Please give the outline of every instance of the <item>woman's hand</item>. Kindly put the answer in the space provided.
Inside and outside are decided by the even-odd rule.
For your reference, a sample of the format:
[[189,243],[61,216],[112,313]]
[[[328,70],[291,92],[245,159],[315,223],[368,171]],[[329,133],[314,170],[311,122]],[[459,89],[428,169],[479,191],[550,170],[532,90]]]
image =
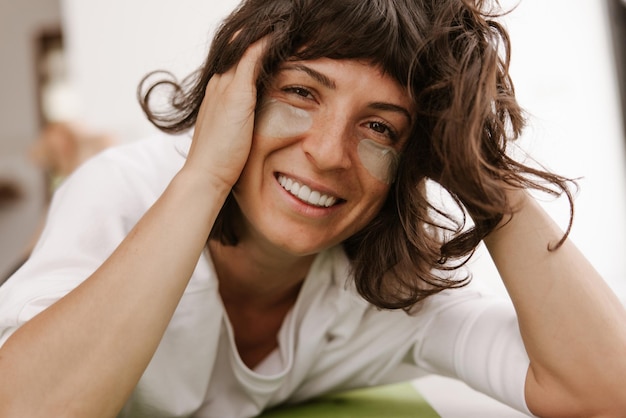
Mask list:
[[257,95],[256,84],[261,57],[266,49],[267,39],[261,39],[249,47],[240,60],[234,67],[222,74],[215,74],[207,85],[204,99],[199,111],[192,143],[185,168],[203,172],[209,180],[219,187],[231,188],[237,180],[247,160],[250,151],[254,122],[254,113]]

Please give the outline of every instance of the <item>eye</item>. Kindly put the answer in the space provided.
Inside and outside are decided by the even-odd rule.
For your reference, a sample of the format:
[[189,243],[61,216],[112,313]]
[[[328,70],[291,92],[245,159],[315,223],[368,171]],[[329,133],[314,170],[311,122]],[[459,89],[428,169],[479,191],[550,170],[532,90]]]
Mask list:
[[312,92],[303,87],[299,86],[291,86],[293,87],[288,87],[281,89],[285,92],[293,94],[300,96],[304,98],[313,98]]
[[398,139],[397,133],[387,124],[380,121],[372,121],[368,123],[368,127],[375,132],[380,135],[386,136],[391,142],[396,143]]

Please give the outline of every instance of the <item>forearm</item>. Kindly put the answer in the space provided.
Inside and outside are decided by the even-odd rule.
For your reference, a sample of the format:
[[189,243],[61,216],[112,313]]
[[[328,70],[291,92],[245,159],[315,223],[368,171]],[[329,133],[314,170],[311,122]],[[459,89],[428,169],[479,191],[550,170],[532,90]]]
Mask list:
[[[104,264],[77,288],[15,332],[0,350],[0,416],[62,416],[74,416],[114,416],[128,397],[154,353],[194,269],[215,218],[228,191],[224,188],[214,187],[193,173],[183,170],[175,178],[165,192]],[[20,408],[40,408],[35,411]]]
[[563,233],[536,202],[523,192],[517,192],[515,197],[519,203],[519,210],[510,221],[489,235],[485,242],[513,301],[519,318],[520,328],[531,363],[527,383],[527,399],[532,412],[549,416],[557,414],[595,416],[603,407],[624,406],[624,395],[618,384],[626,371],[625,351],[626,347],[625,312],[620,302],[595,270],[569,239],[557,250],[549,251],[548,246],[559,241]]

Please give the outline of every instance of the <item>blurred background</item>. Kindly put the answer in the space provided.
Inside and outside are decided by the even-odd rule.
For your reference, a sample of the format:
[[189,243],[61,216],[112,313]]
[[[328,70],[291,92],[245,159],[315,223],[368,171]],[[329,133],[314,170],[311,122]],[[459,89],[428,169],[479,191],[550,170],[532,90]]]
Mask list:
[[[182,78],[202,63],[211,36],[221,18],[235,7],[236,1],[177,0],[173,1],[141,0],[100,2],[80,0],[0,0],[0,282],[24,260],[43,222],[48,201],[57,184],[81,161],[109,145],[136,140],[156,132],[145,120],[136,101],[136,87],[142,76],[153,69],[167,69]],[[625,113],[620,103],[626,101],[626,0],[535,0],[501,1],[505,8],[518,7],[502,20],[510,31],[513,46],[512,73],[520,103],[529,113],[529,126],[521,141],[521,147],[549,168],[567,176],[581,178],[572,238],[615,290],[626,301],[626,159]],[[476,278],[503,291],[486,253],[481,249],[472,262]],[[566,201],[545,199],[545,208],[565,227],[568,217]]]

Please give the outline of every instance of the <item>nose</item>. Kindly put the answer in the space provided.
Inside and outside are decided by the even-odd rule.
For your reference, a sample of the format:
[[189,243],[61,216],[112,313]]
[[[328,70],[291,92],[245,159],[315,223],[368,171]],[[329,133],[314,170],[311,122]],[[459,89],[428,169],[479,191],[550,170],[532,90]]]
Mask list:
[[319,121],[316,127],[310,130],[306,136],[302,139],[302,148],[309,161],[317,167],[320,171],[331,170],[344,170],[351,167],[351,155],[350,151],[351,137],[351,130],[348,123],[340,117],[327,118],[323,121]]

